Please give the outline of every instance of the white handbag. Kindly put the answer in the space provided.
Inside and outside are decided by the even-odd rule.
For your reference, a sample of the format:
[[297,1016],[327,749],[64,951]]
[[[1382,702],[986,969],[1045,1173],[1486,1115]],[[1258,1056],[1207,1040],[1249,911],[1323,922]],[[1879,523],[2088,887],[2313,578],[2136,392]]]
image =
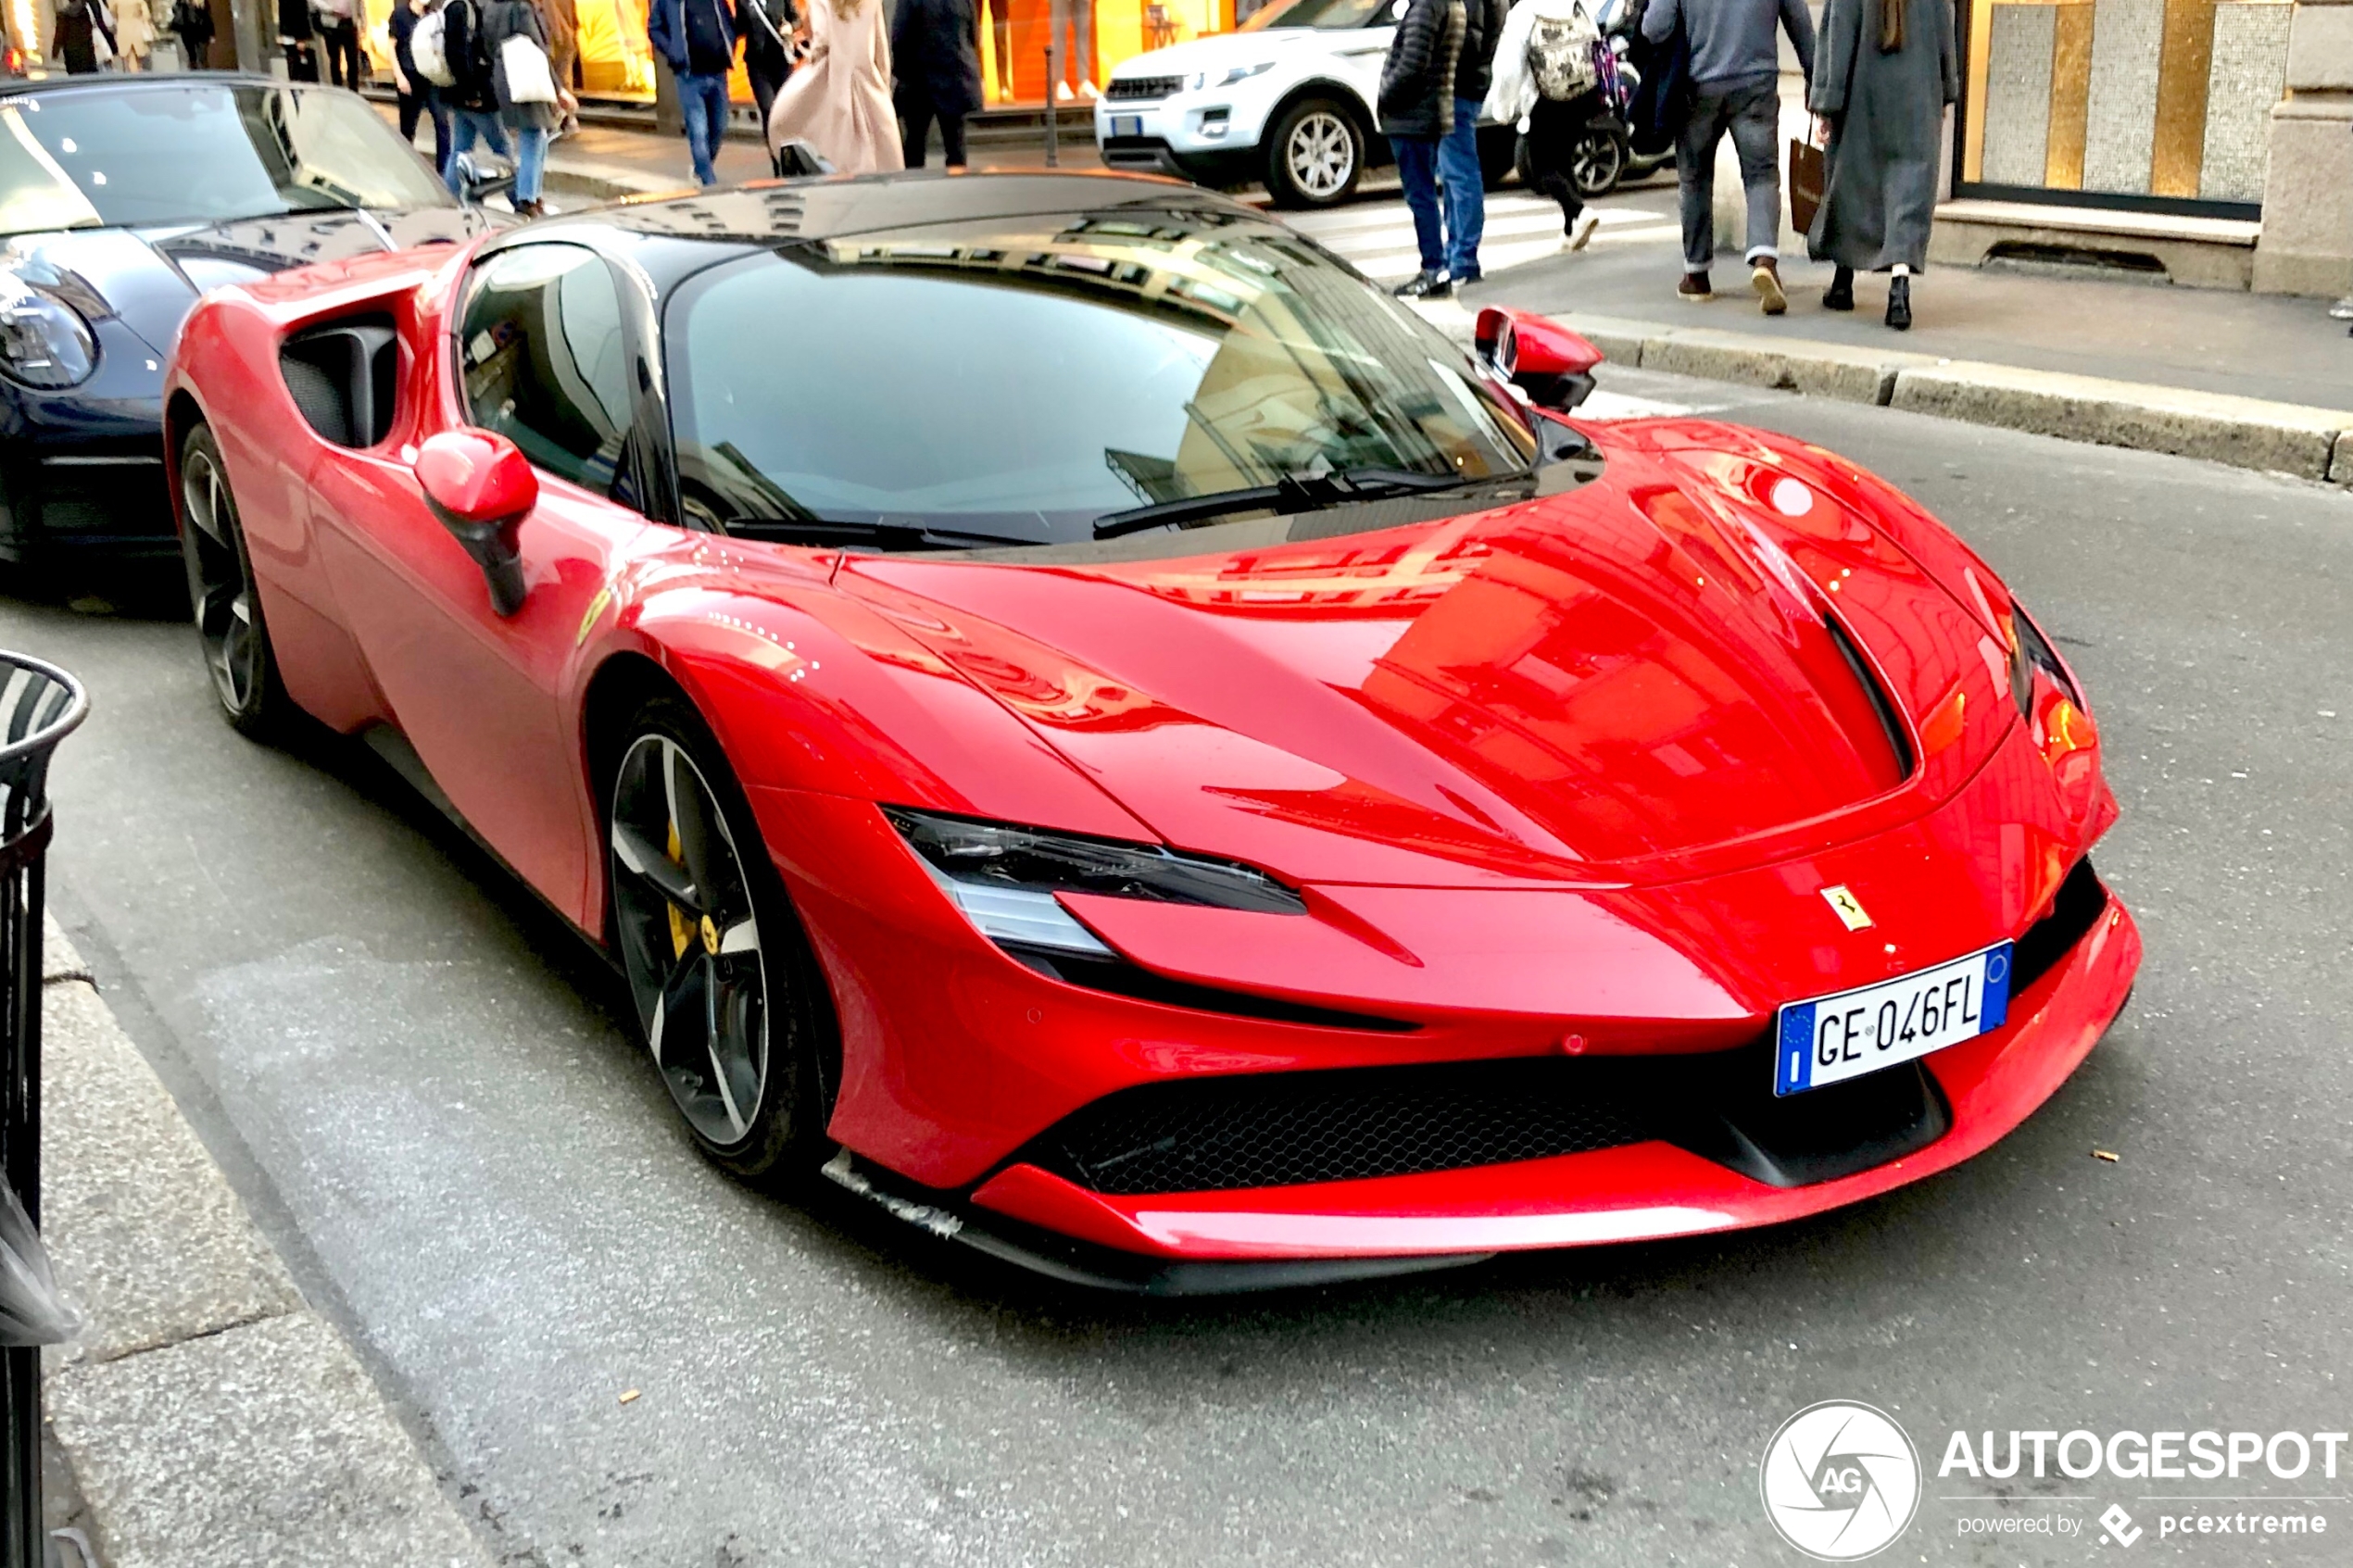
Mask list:
[[547,57],[534,39],[518,32],[508,37],[500,45],[500,62],[504,70],[510,100],[518,104],[556,104],[558,94]]

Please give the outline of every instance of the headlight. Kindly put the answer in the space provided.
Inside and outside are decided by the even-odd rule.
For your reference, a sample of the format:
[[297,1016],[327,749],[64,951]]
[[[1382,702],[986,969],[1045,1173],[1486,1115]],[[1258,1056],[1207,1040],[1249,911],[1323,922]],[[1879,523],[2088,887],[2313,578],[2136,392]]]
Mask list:
[[1232,67],[1225,75],[1219,85],[1228,85],[1244,81],[1271,69],[1275,61],[1267,61],[1251,65]]
[[2052,646],[2022,607],[2013,601],[2009,619],[2010,635],[2009,676],[2013,697],[2023,718],[2033,721],[2033,678],[2037,670],[2045,673],[2079,710],[2089,711],[2080,691]]
[[0,372],[28,386],[47,390],[69,388],[87,379],[94,369],[98,350],[88,321],[74,308],[9,272],[0,271]]
[[1302,915],[1306,906],[1296,892],[1261,872],[1239,863],[1174,852],[1159,846],[1115,841],[887,807],[883,811],[942,888],[983,934],[998,943],[1104,954],[1110,950],[1058,904],[1057,890],[1262,912]]

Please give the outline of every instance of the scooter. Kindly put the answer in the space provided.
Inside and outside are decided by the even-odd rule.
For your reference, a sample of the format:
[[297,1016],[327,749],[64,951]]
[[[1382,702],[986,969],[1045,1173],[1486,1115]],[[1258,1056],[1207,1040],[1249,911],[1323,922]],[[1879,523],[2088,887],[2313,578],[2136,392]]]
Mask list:
[[1624,164],[1619,182],[1642,180],[1674,161],[1673,139],[1665,137],[1655,148],[1637,147],[1633,138],[1632,109],[1647,71],[1655,67],[1659,47],[1642,37],[1640,30],[1643,6],[1633,0],[1604,0],[1596,16],[1596,26],[1606,41],[1614,60],[1619,87],[1616,106],[1619,121],[1626,131]]
[[[1629,111],[1642,79],[1632,55],[1639,41],[1641,7],[1628,0],[1604,0],[1595,14],[1595,26],[1604,38],[1610,62],[1603,73],[1604,107],[1592,117],[1570,156],[1568,174],[1581,198],[1590,201],[1607,194],[1626,181],[1645,178],[1674,157],[1671,143],[1654,152],[1640,151],[1634,146]],[[1523,184],[1533,184],[1525,139],[1521,137],[1517,150],[1518,171]]]

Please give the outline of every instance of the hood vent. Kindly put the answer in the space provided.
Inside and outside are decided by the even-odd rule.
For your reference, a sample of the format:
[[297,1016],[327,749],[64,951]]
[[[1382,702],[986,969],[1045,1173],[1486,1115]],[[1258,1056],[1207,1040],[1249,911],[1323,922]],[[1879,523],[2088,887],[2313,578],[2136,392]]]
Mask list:
[[1822,618],[1827,633],[1859,687],[1867,696],[1895,761],[1898,778],[1910,778],[1918,761],[1908,735],[1889,696],[1867,662],[1849,633],[1835,615],[1825,612]]
[[319,437],[341,446],[362,449],[381,444],[390,434],[396,398],[398,358],[396,334],[387,318],[359,318],[310,329],[288,340],[281,350],[282,375],[299,411]]

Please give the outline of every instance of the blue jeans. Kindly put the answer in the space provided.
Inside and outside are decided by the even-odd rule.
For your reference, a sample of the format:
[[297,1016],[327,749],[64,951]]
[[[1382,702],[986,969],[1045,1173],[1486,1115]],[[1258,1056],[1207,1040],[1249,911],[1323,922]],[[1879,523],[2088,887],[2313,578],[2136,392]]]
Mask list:
[[496,114],[453,107],[450,111],[452,126],[448,164],[444,170],[445,182],[453,194],[463,195],[463,188],[458,160],[479,142],[489,151],[501,157],[511,157],[510,146],[504,128]]
[[517,202],[536,202],[540,197],[543,184],[545,161],[551,137],[549,130],[535,127],[517,129],[516,176],[511,197]]
[[1479,276],[1478,249],[1484,224],[1483,182],[1476,140],[1476,123],[1482,106],[1479,100],[1456,98],[1453,129],[1445,137],[1390,137],[1406,204],[1414,219],[1421,270],[1465,282]]
[[712,163],[725,132],[729,114],[726,78],[718,74],[700,75],[680,72],[676,76],[686,135],[689,144],[695,175],[699,184],[709,186],[719,182]]

